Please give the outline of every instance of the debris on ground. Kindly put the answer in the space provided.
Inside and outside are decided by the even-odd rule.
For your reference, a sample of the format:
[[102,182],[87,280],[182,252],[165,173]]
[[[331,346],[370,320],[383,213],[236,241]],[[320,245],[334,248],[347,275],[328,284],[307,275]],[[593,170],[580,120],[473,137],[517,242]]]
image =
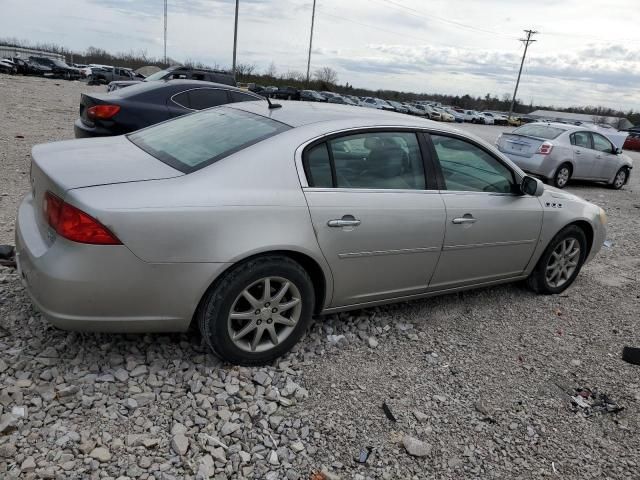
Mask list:
[[614,246],[616,244],[612,241],[610,240],[605,240],[603,244],[605,247],[610,248]]
[[413,456],[420,457],[428,456],[431,451],[432,447],[428,444],[415,438],[405,434],[402,441],[405,448],[408,453]]
[[577,413],[582,413],[586,418],[594,415],[608,413],[617,413],[625,409],[616,403],[606,394],[599,392],[595,389],[582,388],[575,390],[575,395],[571,396],[572,410]]
[[622,359],[627,362],[636,365],[640,365],[640,348],[635,347],[631,347],[625,346],[622,353]]
[[388,419],[393,422],[397,422],[397,420],[393,414],[390,408],[386,402],[383,402],[382,407],[383,410]]
[[367,461],[373,449],[372,447],[363,447],[365,448],[361,448],[357,457],[356,460],[357,463],[365,464]]
[[15,248],[11,245],[0,245],[0,266],[5,266],[15,268],[16,265],[15,260]]

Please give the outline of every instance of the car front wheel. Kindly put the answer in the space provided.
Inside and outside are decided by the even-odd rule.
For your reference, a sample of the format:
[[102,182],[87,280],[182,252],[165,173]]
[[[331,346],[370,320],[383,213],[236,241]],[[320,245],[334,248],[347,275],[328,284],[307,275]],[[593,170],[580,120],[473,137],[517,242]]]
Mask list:
[[628,174],[628,170],[624,167],[617,172],[612,183],[610,184],[611,188],[618,190],[622,188],[625,184],[627,181]]
[[570,225],[559,232],[550,242],[527,281],[528,286],[537,293],[548,294],[558,294],[568,288],[575,280],[586,258],[587,244],[585,233],[581,228],[575,225]]
[[197,314],[200,331],[213,352],[225,360],[239,365],[259,365],[267,363],[289,351],[304,334],[311,319],[315,300],[313,284],[308,274],[299,264],[287,257],[274,255],[252,259],[228,272],[205,296]]

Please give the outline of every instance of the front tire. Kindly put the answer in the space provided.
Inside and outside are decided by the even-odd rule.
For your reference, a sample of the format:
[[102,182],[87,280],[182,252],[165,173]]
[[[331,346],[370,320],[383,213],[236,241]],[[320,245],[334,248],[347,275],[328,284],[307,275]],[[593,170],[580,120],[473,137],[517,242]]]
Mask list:
[[307,272],[296,262],[285,256],[274,255],[252,259],[236,267],[227,273],[206,293],[197,314],[200,331],[213,352],[228,362],[248,366],[265,364],[279,357],[291,349],[304,334],[311,320],[315,301],[313,284]]
[[628,169],[625,167],[621,167],[618,171],[615,176],[613,181],[610,185],[611,188],[617,190],[621,189],[625,185],[627,181],[628,175]]
[[567,163],[566,163],[559,166],[554,175],[553,180],[553,185],[558,188],[562,189],[567,185],[570,178],[571,178],[572,170],[571,166]]
[[568,288],[575,280],[586,258],[587,248],[587,241],[584,231],[576,225],[570,225],[562,230],[552,239],[527,280],[528,287],[537,293],[544,294],[559,294]]

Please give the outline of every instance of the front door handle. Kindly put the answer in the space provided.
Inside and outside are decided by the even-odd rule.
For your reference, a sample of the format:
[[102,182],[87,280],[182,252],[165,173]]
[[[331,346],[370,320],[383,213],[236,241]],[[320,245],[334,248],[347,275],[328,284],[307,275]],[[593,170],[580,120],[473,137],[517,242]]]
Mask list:
[[340,219],[333,219],[328,221],[327,224],[330,227],[334,227],[338,228],[343,227],[353,227],[361,225],[361,220],[357,219],[351,215],[345,215]]
[[575,150],[574,153],[578,155],[582,154],[581,153],[581,151],[579,150]]
[[466,214],[462,216],[464,217],[454,218],[452,221],[453,224],[471,224],[476,222],[477,220],[470,214]]

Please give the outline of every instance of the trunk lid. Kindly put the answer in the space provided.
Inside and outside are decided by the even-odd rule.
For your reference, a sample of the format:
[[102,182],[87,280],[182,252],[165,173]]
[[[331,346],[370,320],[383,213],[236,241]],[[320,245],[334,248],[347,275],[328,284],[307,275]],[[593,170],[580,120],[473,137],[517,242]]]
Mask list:
[[151,156],[133,144],[124,136],[93,139],[71,140],[37,145],[33,147],[30,179],[35,208],[38,212],[38,225],[45,238],[48,227],[43,211],[45,193],[49,191],[63,199],[67,191],[76,188],[119,183],[148,181],[178,177],[184,174]]
[[540,145],[546,141],[545,139],[509,133],[503,133],[500,138],[497,145],[500,151],[507,154],[525,157],[529,157],[538,152]]

